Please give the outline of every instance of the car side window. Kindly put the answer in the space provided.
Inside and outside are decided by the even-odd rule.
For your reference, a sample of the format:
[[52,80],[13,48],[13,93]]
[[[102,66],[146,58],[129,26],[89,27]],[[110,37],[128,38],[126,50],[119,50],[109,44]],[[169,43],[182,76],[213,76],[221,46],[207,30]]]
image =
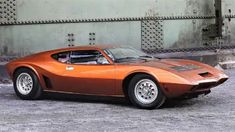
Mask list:
[[61,53],[60,53],[52,55],[52,59],[53,58],[58,61],[64,63],[70,63],[70,52],[63,52]]
[[112,53],[109,52],[111,51],[105,50],[103,51],[113,60],[111,61],[115,61],[115,59],[112,54]]
[[109,64],[108,60],[98,51],[96,50],[80,50],[76,51],[72,51],[70,55],[70,63],[73,64],[95,64],[93,65],[98,64]]

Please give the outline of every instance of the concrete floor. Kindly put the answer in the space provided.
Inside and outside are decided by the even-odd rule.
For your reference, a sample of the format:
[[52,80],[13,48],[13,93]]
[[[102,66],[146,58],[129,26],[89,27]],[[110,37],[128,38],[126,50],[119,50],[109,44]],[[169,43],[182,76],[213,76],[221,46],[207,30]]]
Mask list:
[[12,85],[6,85],[0,84],[0,131],[43,131],[41,132],[50,131],[110,131],[150,131],[154,132],[159,131],[214,131],[224,131],[226,132],[235,131],[235,70],[227,70],[226,72],[231,78],[224,84],[212,90],[212,93],[205,97],[201,97],[196,99],[181,101],[172,100],[167,102],[162,109],[146,110],[138,109],[129,105],[124,99],[114,98],[80,97],[72,95],[47,94],[43,100],[35,101],[24,101],[17,98],[14,93]]

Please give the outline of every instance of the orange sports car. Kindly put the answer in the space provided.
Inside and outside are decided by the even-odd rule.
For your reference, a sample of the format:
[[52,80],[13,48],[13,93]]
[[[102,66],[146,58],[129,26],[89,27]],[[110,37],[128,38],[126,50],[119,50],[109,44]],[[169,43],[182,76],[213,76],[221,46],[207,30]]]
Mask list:
[[88,95],[126,97],[134,105],[145,109],[159,108],[164,103],[167,98],[185,97],[192,98],[202,94],[206,94],[210,93],[211,88],[216,86],[224,82],[229,78],[223,72],[212,67],[195,61],[178,59],[163,59],[155,58],[133,48],[117,46],[83,46],[79,47],[75,47],[53,50],[39,53],[15,60],[7,64],[8,72],[14,83],[14,88],[16,95],[22,99],[37,99],[42,95],[43,91],[69,93]]

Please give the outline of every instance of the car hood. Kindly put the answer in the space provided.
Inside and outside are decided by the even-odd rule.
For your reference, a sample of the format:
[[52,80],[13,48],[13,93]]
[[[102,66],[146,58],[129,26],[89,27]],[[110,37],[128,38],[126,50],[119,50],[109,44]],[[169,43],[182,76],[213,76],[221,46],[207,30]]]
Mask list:
[[154,60],[142,61],[138,61],[129,63],[129,65],[138,66],[145,66],[157,68],[161,69],[170,70],[181,71],[185,71],[189,70],[198,69],[202,68],[202,66],[200,66],[199,62],[192,61],[188,60],[178,59],[162,59],[158,60],[156,59],[152,59]]
[[155,60],[144,61],[140,61],[136,62],[128,63],[128,65],[136,66],[153,67],[151,68],[161,69],[179,76],[188,80],[191,81],[197,80],[197,81],[201,80],[210,79],[215,79],[228,78],[228,76],[226,75],[221,71],[217,69],[206,64],[201,63],[196,61],[180,59],[159,59],[161,60],[153,59]]

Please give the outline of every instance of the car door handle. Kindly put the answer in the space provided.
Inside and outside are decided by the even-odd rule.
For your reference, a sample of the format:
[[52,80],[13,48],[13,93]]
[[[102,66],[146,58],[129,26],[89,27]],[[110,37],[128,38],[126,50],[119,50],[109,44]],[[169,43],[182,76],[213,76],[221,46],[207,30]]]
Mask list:
[[69,71],[75,70],[74,69],[74,67],[72,66],[66,66],[66,70]]

